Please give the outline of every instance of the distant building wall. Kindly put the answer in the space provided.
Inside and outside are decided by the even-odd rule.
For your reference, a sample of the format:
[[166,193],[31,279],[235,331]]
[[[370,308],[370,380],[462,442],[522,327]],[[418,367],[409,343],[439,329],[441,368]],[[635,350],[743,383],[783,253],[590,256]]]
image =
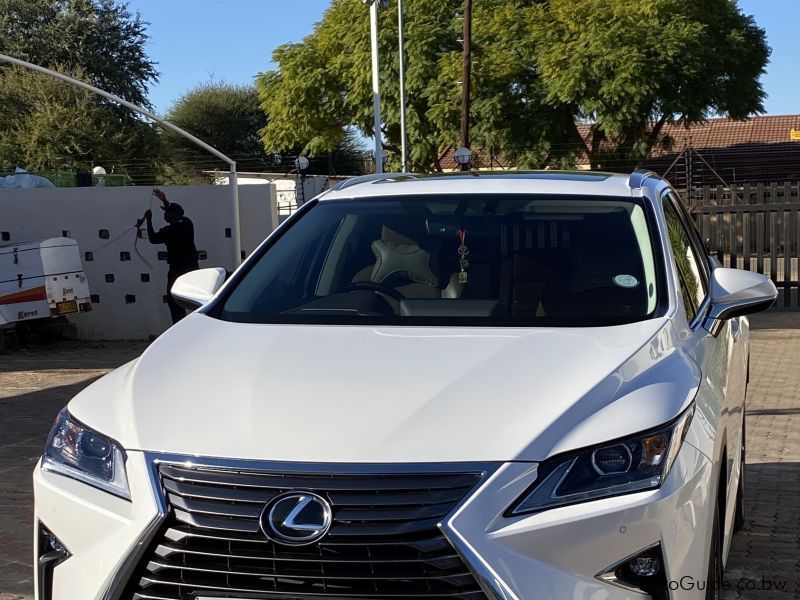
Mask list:
[[[297,207],[297,190],[299,178],[295,176],[282,174],[270,173],[239,173],[237,179],[239,186],[262,185],[272,185],[276,188],[277,202],[277,207],[281,222],[287,218]],[[216,176],[215,185],[227,185],[229,179],[227,175]]]
[[[273,173],[263,172],[240,172],[237,177],[238,185],[257,185],[272,184],[276,187],[279,222],[286,220],[297,208],[340,182],[350,178],[346,176],[307,175],[302,177],[296,174]],[[216,185],[227,185],[229,178],[224,174],[215,175],[214,181]]]
[[[143,187],[28,189],[0,190],[0,234],[10,242],[65,236],[78,240],[91,291],[96,301],[92,312],[69,317],[82,339],[93,340],[122,339],[143,339],[162,333],[170,324],[169,311],[165,303],[167,268],[164,245],[151,245],[146,238],[138,241],[137,248],[153,268],[148,267],[134,251],[134,223],[151,205],[151,189]],[[233,266],[234,251],[230,235],[231,193],[225,185],[162,187],[169,200],[181,204],[195,226],[195,242],[200,255],[200,267],[222,266],[230,270]],[[249,255],[278,223],[275,185],[239,186],[242,250]],[[155,229],[166,224],[154,198],[152,205]],[[108,246],[102,247],[126,230],[130,232]]]

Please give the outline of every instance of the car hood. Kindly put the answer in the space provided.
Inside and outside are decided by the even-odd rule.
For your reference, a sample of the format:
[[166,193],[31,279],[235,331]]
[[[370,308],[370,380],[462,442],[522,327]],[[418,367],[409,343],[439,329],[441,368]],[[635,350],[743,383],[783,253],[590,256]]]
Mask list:
[[623,326],[591,328],[527,329],[442,328],[242,324],[225,322],[195,312],[158,339],[140,357],[85,389],[68,406],[75,418],[113,438],[128,449],[192,455],[280,461],[390,463],[539,460],[556,453],[609,440],[660,425],[677,415],[691,401],[698,384],[697,367],[678,345],[668,319],[655,319]]

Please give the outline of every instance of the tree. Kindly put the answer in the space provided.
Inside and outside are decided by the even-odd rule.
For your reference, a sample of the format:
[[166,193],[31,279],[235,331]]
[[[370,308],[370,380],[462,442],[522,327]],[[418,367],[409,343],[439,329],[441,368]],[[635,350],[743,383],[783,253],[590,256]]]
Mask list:
[[[279,69],[265,73],[257,80],[263,107],[271,118],[262,135],[266,148],[278,150],[299,145],[312,154],[329,151],[342,139],[348,127],[354,127],[366,136],[373,136],[372,123],[369,16],[360,0],[335,0],[315,29],[302,43],[280,46],[272,56]],[[540,157],[547,156],[546,142],[558,138],[564,113],[545,107],[533,59],[530,31],[532,26],[528,0],[483,0],[475,5],[474,18],[472,137],[475,145],[490,149],[515,148],[524,142],[525,150]],[[409,160],[413,169],[426,169],[437,162],[440,152],[459,139],[460,115],[461,41],[462,24],[456,3],[413,0],[406,3]],[[385,147],[389,152],[390,166],[398,166],[400,141],[397,30],[396,15],[392,10],[380,12],[381,84]]]
[[[153,160],[128,161],[123,169],[113,167],[120,156],[156,156],[158,146],[158,134],[151,126],[129,115],[120,114],[109,106],[96,101],[95,95],[88,91],[68,85],[48,76],[14,67],[0,70],[0,171],[11,171],[16,166],[22,166],[31,171],[58,170],[69,171],[90,170],[93,165],[105,165],[110,171],[128,173],[136,182],[145,183],[154,179]],[[72,72],[73,78],[86,79],[81,72]],[[59,71],[69,72],[62,66]]]
[[[272,161],[265,153],[258,133],[267,123],[267,117],[260,107],[258,95],[253,86],[239,86],[222,83],[206,83],[195,88],[176,101],[166,116],[168,120],[196,136],[237,161],[239,170],[264,170]],[[209,179],[203,172],[217,168],[228,170],[226,166],[206,151],[174,132],[168,130],[163,133],[164,150],[163,154],[170,180],[177,182],[200,182]]]
[[[535,15],[533,32],[537,41],[536,58],[548,105],[560,109],[568,107],[577,119],[591,122],[591,135],[585,149],[594,167],[609,166],[625,169],[633,167],[657,144],[670,144],[660,136],[666,122],[678,121],[688,124],[700,122],[713,114],[727,115],[737,120],[763,111],[764,91],[760,81],[770,54],[764,30],[757,27],[752,17],[743,15],[733,0],[549,0],[531,8]],[[581,139],[576,127],[571,134],[576,141]]]
[[[360,175],[366,173],[369,160],[369,154],[364,144],[364,140],[352,129],[348,129],[342,141],[339,142],[334,150],[316,159],[311,158],[308,174],[331,175]],[[296,155],[301,154],[303,149],[299,146],[294,149]]]
[[[149,183],[157,179],[155,160],[160,139],[153,127],[125,108],[85,91],[76,89],[45,76],[0,64],[0,170],[8,170],[18,164],[32,170],[77,170],[101,164],[110,171],[127,173],[140,183]],[[136,104],[148,107],[147,87],[158,79],[154,65],[145,53],[146,27],[138,14],[131,14],[124,3],[113,0],[0,0],[0,52],[77,77]]]
[[154,64],[146,54],[145,45],[148,38],[145,24],[138,13],[132,14],[125,3],[114,0],[0,0],[0,52],[30,62],[48,67],[58,65],[70,71],[81,71],[90,83],[135,104],[148,107],[147,90],[149,85],[157,81],[158,75]]
[[[267,125],[268,119],[261,107],[257,90],[253,87],[211,82],[198,86],[181,97],[168,112],[167,119],[237,161],[238,171],[284,171],[292,169],[294,157],[301,153],[302,148],[294,147],[278,162],[274,154],[265,152],[259,133]],[[209,180],[208,171],[218,170],[227,171],[228,166],[206,151],[174,132],[166,129],[162,136],[162,150],[166,180],[175,183],[203,183]],[[350,132],[338,143],[333,152],[311,161],[308,174],[327,174],[331,172],[358,174],[363,172],[362,149],[356,137]]]
[[[763,33],[731,0],[481,0],[474,9],[471,135],[475,147],[502,154],[520,166],[568,165],[579,154],[588,153],[596,167],[609,152],[628,162],[644,155],[658,141],[662,124],[674,118],[691,123],[715,112],[740,118],[762,110],[763,91],[759,79],[769,54]],[[371,76],[368,14],[360,0],[335,0],[313,32],[300,43],[282,46],[272,55],[278,69],[264,73],[257,81],[263,107],[271,118],[261,137],[269,150],[301,145],[312,154],[327,151],[341,139],[347,126],[356,127],[364,136],[372,136]],[[413,169],[430,169],[443,149],[457,142],[460,121],[461,35],[460,3],[406,0],[408,117],[410,160]],[[393,167],[399,162],[399,113],[397,28],[394,10],[380,13],[381,83],[384,139]],[[577,128],[577,123],[590,122],[594,134],[588,147]]]

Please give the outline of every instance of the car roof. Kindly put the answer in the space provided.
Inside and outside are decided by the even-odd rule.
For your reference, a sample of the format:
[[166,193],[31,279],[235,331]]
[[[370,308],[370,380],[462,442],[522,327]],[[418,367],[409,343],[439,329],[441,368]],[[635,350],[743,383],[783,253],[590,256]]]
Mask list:
[[549,171],[476,171],[441,174],[393,173],[367,175],[345,180],[319,196],[319,200],[352,199],[404,195],[489,194],[571,194],[605,196],[641,196],[644,185],[667,184],[659,176],[646,171],[636,171],[630,175],[591,171]]

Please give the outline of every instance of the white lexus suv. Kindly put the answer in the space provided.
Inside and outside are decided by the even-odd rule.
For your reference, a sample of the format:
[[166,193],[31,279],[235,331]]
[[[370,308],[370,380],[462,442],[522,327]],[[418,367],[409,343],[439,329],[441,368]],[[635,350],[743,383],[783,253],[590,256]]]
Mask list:
[[172,288],[176,297],[198,309],[155,341],[142,356],[96,382],[72,399],[58,417],[34,473],[37,600],[276,600],[337,599],[584,600],[716,598],[731,538],[743,519],[744,404],[748,372],[748,314],[771,306],[777,291],[763,275],[723,268],[709,256],[687,212],[665,180],[648,173],[507,172],[370,176],[347,181],[307,204],[270,236],[228,281],[219,268],[185,274]]

